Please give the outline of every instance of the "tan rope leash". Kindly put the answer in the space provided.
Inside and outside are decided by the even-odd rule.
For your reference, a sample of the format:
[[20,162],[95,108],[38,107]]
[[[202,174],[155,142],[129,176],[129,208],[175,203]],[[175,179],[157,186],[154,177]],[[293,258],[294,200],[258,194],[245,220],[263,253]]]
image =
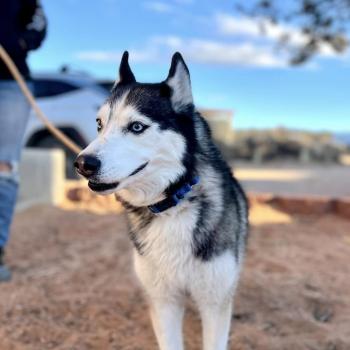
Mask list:
[[47,117],[40,108],[34,98],[26,83],[13,61],[3,47],[0,44],[0,56],[8,68],[10,72],[18,84],[23,93],[32,107],[36,114],[39,119],[56,138],[71,150],[77,154],[81,152],[81,148],[76,144],[62,132],[51,123]]

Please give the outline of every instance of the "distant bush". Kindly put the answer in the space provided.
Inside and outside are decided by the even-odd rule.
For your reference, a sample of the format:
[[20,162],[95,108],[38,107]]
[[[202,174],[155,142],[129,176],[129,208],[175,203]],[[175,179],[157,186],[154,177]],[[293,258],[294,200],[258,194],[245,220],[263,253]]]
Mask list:
[[340,157],[346,150],[346,146],[336,143],[333,139],[332,135],[328,133],[313,133],[301,131],[290,130],[282,128],[268,130],[239,130],[235,131],[234,142],[230,145],[224,144],[219,141],[217,144],[223,153],[225,158],[229,160],[237,159],[256,162],[283,161],[287,161],[302,162],[339,163]]

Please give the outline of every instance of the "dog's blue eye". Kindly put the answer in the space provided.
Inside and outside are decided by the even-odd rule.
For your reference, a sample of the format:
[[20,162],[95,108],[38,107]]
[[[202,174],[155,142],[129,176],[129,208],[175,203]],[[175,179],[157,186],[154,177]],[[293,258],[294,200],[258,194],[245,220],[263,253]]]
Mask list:
[[101,131],[102,127],[102,123],[101,119],[97,118],[96,120],[97,124],[97,130],[98,132]]
[[128,130],[136,134],[139,134],[143,132],[148,126],[145,125],[140,122],[133,122],[128,126]]

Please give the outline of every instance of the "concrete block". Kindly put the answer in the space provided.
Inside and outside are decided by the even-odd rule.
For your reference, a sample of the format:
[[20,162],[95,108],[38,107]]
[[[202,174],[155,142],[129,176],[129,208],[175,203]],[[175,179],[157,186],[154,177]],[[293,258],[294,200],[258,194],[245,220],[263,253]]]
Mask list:
[[63,151],[59,149],[49,149],[27,148],[23,151],[21,163],[19,167],[20,177],[20,185],[18,205],[20,207],[35,204],[48,204],[57,205],[63,201],[65,194],[65,156]]

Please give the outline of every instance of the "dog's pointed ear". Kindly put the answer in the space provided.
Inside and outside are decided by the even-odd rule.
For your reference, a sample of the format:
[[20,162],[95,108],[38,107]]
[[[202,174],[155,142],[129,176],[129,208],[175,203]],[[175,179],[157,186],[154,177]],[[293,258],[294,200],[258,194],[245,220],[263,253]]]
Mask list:
[[185,109],[190,105],[193,105],[193,101],[191,85],[189,70],[188,69],[181,54],[177,51],[172,58],[171,65],[168,76],[165,82],[170,88],[170,97],[173,108],[177,113]]
[[135,83],[136,81],[135,77],[129,65],[128,61],[129,55],[128,51],[125,51],[122,56],[122,57],[119,69],[119,81],[116,83],[121,84],[126,84]]

